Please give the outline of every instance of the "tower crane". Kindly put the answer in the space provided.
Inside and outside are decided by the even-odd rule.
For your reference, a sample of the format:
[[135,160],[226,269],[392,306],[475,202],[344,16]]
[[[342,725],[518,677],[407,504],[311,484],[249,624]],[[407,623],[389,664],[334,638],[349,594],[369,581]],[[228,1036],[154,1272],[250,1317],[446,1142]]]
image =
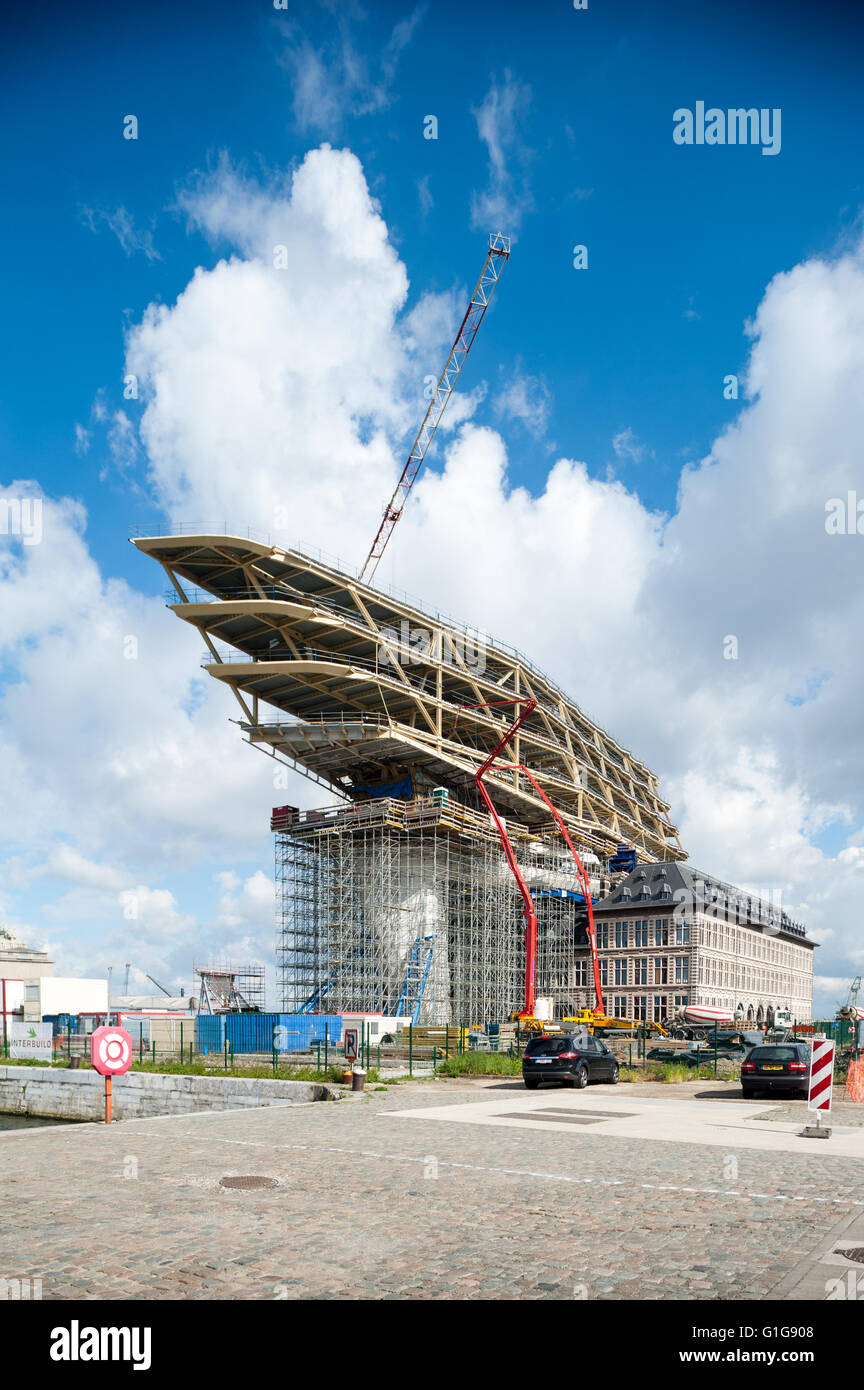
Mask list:
[[486,258],[478,281],[404,468],[385,512],[360,576],[362,583],[371,582],[393,530],[400,518],[412,486],[419,472],[490,302],[502,270],[510,255],[510,239],[500,233],[490,234]]

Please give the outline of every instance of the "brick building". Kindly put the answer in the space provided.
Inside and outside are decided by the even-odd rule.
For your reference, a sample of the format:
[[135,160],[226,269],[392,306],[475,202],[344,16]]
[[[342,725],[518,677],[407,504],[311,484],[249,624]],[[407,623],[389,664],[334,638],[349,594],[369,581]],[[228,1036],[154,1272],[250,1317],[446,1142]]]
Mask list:
[[[657,1022],[687,1004],[713,1005],[739,1011],[748,1022],[771,1024],[779,1011],[786,1011],[802,1022],[812,1017],[814,942],[808,939],[804,927],[794,922],[773,903],[706,875],[686,864],[670,861],[638,865],[594,908],[604,1001],[610,1014]],[[587,985],[583,1002],[593,1004],[589,964],[587,960],[577,962],[573,985]]]

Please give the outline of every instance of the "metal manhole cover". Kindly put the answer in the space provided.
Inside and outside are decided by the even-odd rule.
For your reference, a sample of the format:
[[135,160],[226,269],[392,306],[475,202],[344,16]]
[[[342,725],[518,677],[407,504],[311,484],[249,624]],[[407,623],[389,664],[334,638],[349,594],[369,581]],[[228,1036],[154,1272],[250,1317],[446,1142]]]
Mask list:
[[278,1184],[277,1180],[269,1177],[257,1176],[230,1176],[220,1179],[220,1186],[227,1189],[251,1190],[276,1188]]
[[864,1264],[864,1247],[855,1247],[857,1248],[835,1250],[835,1252],[840,1254],[852,1261]]

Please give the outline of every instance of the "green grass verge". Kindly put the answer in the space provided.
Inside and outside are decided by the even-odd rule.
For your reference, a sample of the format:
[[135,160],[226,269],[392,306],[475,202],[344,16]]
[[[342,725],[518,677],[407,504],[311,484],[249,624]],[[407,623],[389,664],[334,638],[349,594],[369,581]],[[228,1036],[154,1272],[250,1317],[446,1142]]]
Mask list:
[[660,1081],[665,1084],[679,1084],[683,1082],[710,1080],[720,1082],[737,1078],[719,1070],[715,1078],[713,1062],[696,1067],[690,1067],[685,1065],[663,1064],[656,1068],[656,1073]]
[[[33,1059],[16,1059],[4,1057],[0,1052],[0,1065],[6,1066],[45,1067],[54,1067],[60,1069],[69,1069],[68,1057],[59,1057],[52,1062]],[[81,1058],[80,1067],[89,1069],[90,1063]]]
[[[217,1062],[182,1062],[170,1060],[159,1062],[134,1063],[130,1070],[145,1073],[224,1077],[243,1079],[293,1080],[337,1084],[341,1084],[343,1066],[331,1066],[326,1069],[307,1067],[294,1068],[279,1066],[274,1070],[271,1066],[263,1065],[244,1067],[237,1066],[226,1068]],[[367,1084],[381,1082],[377,1069],[370,1067],[365,1075]]]
[[477,1052],[454,1056],[440,1063],[436,1070],[436,1075],[453,1077],[483,1075],[521,1075],[521,1058],[502,1053],[483,1053]]
[[[338,1064],[327,1068],[278,1066],[276,1070],[266,1064],[250,1066],[235,1065],[225,1068],[215,1053],[211,1058],[191,1062],[174,1059],[134,1062],[130,1068],[133,1072],[198,1076],[223,1076],[233,1078],[291,1080],[341,1084],[343,1067]],[[5,1058],[0,1055],[0,1065],[32,1067],[33,1066],[69,1069],[69,1059],[64,1057],[52,1062]],[[366,1073],[366,1084],[396,1084],[381,1077],[376,1068],[369,1068]],[[89,1061],[82,1057],[79,1063],[80,1070],[91,1069]]]

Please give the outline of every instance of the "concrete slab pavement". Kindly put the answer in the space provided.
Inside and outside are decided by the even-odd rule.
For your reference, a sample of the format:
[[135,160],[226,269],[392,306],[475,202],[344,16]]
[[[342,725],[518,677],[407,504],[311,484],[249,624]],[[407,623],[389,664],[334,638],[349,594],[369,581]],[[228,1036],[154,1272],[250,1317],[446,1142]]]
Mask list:
[[755,1106],[750,1102],[683,1100],[673,1096],[643,1097],[607,1087],[586,1092],[550,1091],[514,1094],[511,1090],[493,1099],[388,1112],[391,1117],[429,1122],[571,1131],[575,1119],[591,1124],[592,1135],[666,1143],[719,1146],[725,1149],[745,1148],[802,1155],[818,1148],[820,1155],[864,1160],[864,1128],[832,1124],[832,1137],[827,1140],[814,1140],[800,1137],[807,1113],[802,1108],[802,1122],[785,1123],[770,1119],[771,1104]]

